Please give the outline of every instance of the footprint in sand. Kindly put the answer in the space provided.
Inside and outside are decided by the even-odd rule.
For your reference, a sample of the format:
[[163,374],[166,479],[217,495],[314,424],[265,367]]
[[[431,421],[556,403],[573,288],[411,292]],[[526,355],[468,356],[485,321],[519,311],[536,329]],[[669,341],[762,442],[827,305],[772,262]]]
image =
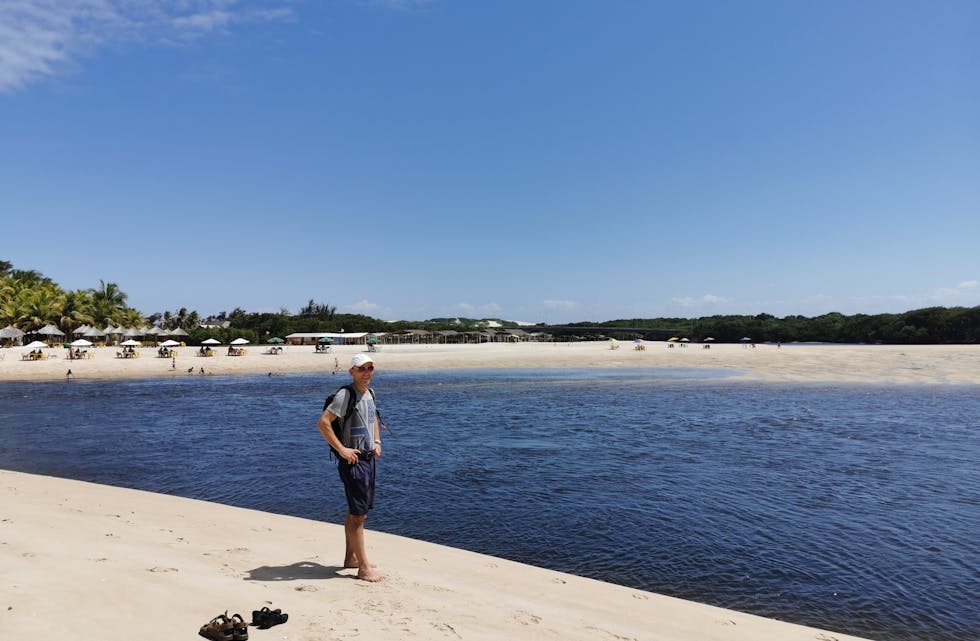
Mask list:
[[306,585],[301,585],[294,588],[295,591],[306,592],[315,592],[318,590],[314,586]]
[[453,627],[453,626],[447,623],[435,623],[433,622],[429,624],[434,628],[444,633],[450,633],[458,638],[462,638],[460,634]]
[[177,572],[180,571],[176,568],[168,567],[169,568],[159,567],[147,568],[147,571],[157,573],[164,573]]
[[519,611],[513,616],[514,620],[524,625],[540,624],[541,617],[525,611]]

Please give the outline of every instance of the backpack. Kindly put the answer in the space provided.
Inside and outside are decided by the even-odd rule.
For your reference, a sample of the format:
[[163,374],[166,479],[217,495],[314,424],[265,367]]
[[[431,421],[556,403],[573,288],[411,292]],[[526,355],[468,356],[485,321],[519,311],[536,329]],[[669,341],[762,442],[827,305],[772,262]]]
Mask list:
[[[347,402],[343,416],[335,416],[331,423],[331,427],[338,440],[343,446],[343,428],[346,423],[355,410],[357,397],[355,388],[351,383],[343,386],[333,393],[326,397],[321,413],[326,410],[333,401],[337,393],[341,390],[347,390]],[[373,389],[369,388],[372,398],[376,397],[375,396]],[[331,448],[331,452],[336,456],[336,452]]]

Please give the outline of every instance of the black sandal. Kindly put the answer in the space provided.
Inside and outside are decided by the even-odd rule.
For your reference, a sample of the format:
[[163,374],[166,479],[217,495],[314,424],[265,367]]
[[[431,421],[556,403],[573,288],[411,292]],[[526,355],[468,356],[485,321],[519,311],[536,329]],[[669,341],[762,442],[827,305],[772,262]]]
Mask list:
[[276,625],[284,623],[288,620],[288,614],[282,613],[280,609],[271,610],[267,607],[264,607],[260,610],[253,611],[252,616],[252,621],[251,625],[260,629],[267,629]]

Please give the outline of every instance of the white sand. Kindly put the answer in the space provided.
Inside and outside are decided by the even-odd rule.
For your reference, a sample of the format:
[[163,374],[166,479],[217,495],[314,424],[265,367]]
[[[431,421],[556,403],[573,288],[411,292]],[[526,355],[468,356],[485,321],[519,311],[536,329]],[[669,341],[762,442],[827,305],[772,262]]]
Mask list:
[[[439,345],[385,345],[375,356],[381,370],[468,368],[563,368],[567,367],[638,368],[678,367],[722,370],[742,380],[785,382],[921,383],[930,384],[955,383],[980,384],[980,345],[906,346],[762,345],[753,348],[740,345],[717,344],[705,350],[699,344],[669,349],[664,342],[648,342],[646,351],[634,351],[632,343],[620,342],[619,349],[611,350],[608,342],[546,343]],[[336,346],[331,354],[316,354],[312,347],[287,346],[281,355],[265,355],[263,347],[251,346],[244,357],[229,357],[221,347],[216,358],[195,357],[196,347],[181,348],[173,366],[171,359],[157,358],[155,348],[143,348],[137,359],[116,359],[117,348],[89,348],[95,358],[69,361],[63,348],[45,350],[52,358],[38,362],[20,361],[21,348],[0,349],[0,381],[27,380],[63,380],[69,368],[76,380],[199,375],[202,367],[207,375],[329,372],[336,366],[346,371],[351,356],[364,348],[355,346]]]
[[200,626],[225,609],[251,620],[251,611],[266,605],[289,613],[289,622],[268,630],[249,629],[250,640],[326,641],[335,639],[578,640],[630,639],[656,641],[849,641],[857,637],[784,623],[377,532],[367,532],[371,556],[388,578],[378,585],[351,579],[353,571],[338,568],[343,552],[342,526],[125,489],[0,470],[0,500],[4,506],[0,524],[0,639],[111,641],[194,639]]

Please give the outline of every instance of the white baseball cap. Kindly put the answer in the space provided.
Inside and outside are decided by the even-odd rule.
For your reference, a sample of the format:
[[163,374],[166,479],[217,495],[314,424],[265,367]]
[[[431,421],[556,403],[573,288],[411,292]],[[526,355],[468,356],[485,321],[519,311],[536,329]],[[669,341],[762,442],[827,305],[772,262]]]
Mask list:
[[372,357],[366,354],[361,353],[356,355],[352,357],[351,362],[351,367],[358,367],[370,363],[374,362]]

